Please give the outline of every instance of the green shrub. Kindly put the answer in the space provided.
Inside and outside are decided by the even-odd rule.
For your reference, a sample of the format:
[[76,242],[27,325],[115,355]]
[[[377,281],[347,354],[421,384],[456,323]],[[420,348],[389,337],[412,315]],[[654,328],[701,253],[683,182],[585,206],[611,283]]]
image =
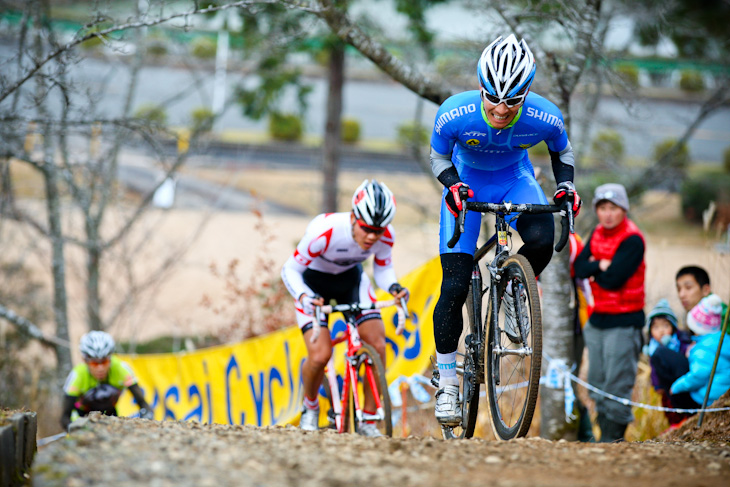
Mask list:
[[197,37],[192,41],[190,49],[192,56],[201,59],[212,59],[216,57],[217,47],[217,42],[208,37],[204,37]]
[[593,157],[597,162],[599,166],[615,166],[619,165],[624,156],[625,150],[622,136],[617,131],[610,129],[604,129],[597,133],[592,142],[592,153]]
[[164,40],[159,38],[150,39],[146,47],[146,53],[151,56],[156,57],[161,57],[166,55],[168,51],[166,44]]
[[397,129],[398,144],[405,150],[410,150],[414,147],[426,147],[429,142],[429,132],[427,128],[420,124],[411,121],[400,124]]
[[[687,145],[683,143],[668,163],[666,167],[676,168],[678,169],[685,170],[690,166],[691,161]],[[658,161],[667,154],[672,147],[676,144],[676,139],[670,138],[657,143],[654,148],[654,160]]]
[[303,133],[303,123],[300,117],[294,114],[290,114],[272,113],[269,117],[269,135],[273,138],[277,140],[296,141],[301,140]]
[[729,146],[724,150],[723,157],[723,166],[724,170],[726,173],[730,173],[730,146]]
[[81,44],[81,48],[85,49],[86,50],[91,50],[101,46],[103,43],[102,39],[98,36],[95,36],[90,38],[82,43]]
[[135,112],[134,117],[154,124],[165,125],[167,120],[167,115],[165,109],[161,106],[156,104],[148,103],[139,106]]
[[630,65],[620,65],[616,67],[616,71],[621,79],[625,81],[628,84],[633,87],[639,87],[639,70],[636,66]]
[[435,59],[434,64],[436,73],[441,77],[445,79],[449,79],[454,77],[463,75],[465,68],[465,61],[453,55],[440,55]]
[[[101,46],[104,42],[104,40],[108,40],[110,38],[107,36],[94,36],[85,41],[81,44],[81,48],[91,50]],[[83,33],[86,35],[104,30],[112,26],[112,24],[108,22],[103,22],[100,24],[96,25]]]
[[359,121],[353,118],[344,118],[341,123],[341,136],[343,142],[352,144],[358,142],[360,139],[360,130],[361,130]]
[[529,148],[530,157],[549,157],[549,150],[547,146],[543,141],[534,146]]
[[193,131],[206,132],[211,131],[213,127],[214,117],[212,110],[206,107],[198,107],[192,111],[191,115],[193,127],[192,126]]
[[687,220],[695,222],[702,222],[702,213],[709,205],[710,201],[715,201],[719,206],[730,203],[730,174],[712,174],[684,181],[681,188],[681,206],[683,214]]
[[679,83],[680,89],[687,92],[691,92],[695,93],[704,91],[705,87],[703,78],[700,72],[692,71],[686,70],[688,71],[682,71]]
[[186,350],[188,344],[192,344],[196,348],[203,348],[215,346],[222,344],[221,340],[212,335],[200,336],[173,336],[168,335],[161,336],[145,342],[135,342],[119,341],[117,344],[117,350],[123,353],[152,354],[169,353],[176,353],[182,350]]

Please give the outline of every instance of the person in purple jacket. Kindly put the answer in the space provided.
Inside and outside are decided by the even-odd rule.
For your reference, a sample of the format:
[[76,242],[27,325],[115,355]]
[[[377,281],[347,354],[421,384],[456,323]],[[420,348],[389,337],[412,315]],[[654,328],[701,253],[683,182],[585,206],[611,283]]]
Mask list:
[[[684,330],[678,329],[678,323],[677,318],[666,299],[661,299],[651,311],[646,320],[646,325],[649,341],[643,348],[643,352],[649,357],[651,368],[651,379],[653,387],[662,396],[662,406],[669,408],[682,408],[687,409],[694,408],[695,404],[688,393],[682,393],[673,396],[668,392],[675,379],[689,371],[688,350],[693,343],[690,333]],[[671,427],[680,423],[692,413],[664,412]]]

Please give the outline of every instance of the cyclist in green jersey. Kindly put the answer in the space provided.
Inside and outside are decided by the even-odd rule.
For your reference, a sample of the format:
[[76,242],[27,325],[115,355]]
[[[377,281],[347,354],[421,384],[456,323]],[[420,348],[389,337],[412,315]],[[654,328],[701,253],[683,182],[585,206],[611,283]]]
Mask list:
[[139,416],[146,419],[153,419],[153,412],[144,398],[143,392],[139,386],[130,366],[114,355],[115,342],[108,333],[100,331],[92,331],[82,336],[80,343],[80,349],[84,362],[74,367],[66,380],[64,388],[65,393],[61,423],[65,430],[72,421],[72,416],[75,411],[78,416],[85,416],[94,411],[99,411],[103,414],[117,416],[116,404],[125,387],[129,389],[140,408]]

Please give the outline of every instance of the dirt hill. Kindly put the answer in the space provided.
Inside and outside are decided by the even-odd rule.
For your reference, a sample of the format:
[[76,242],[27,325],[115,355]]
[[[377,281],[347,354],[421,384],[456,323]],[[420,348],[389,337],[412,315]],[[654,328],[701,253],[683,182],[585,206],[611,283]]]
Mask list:
[[724,425],[723,439],[713,433],[709,442],[700,435],[691,435],[691,441],[669,440],[612,444],[590,444],[532,438],[501,442],[473,439],[447,442],[429,437],[385,438],[370,439],[348,434],[339,435],[331,431],[303,432],[293,427],[265,427],[210,425],[93,416],[81,427],[63,439],[39,450],[33,469],[33,486],[72,486],[95,485],[134,486],[326,486],[366,485],[370,487],[469,485],[485,484],[496,486],[604,486],[629,485],[633,487],[666,486],[726,486],[730,473],[730,414],[724,413],[711,421]]

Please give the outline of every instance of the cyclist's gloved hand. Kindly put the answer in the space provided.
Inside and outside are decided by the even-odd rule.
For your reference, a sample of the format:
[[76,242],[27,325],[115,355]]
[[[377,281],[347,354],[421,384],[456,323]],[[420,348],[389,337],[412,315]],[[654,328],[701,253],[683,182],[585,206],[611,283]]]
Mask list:
[[[398,298],[404,298],[407,302],[409,299],[409,292],[407,288],[405,288],[396,282],[391,285],[388,290],[390,294]],[[401,293],[404,292],[404,294]]]
[[318,296],[310,296],[306,294],[302,294],[299,299],[304,314],[312,316],[314,315],[314,311],[316,306],[321,306],[325,303],[322,298]]
[[573,183],[569,181],[559,183],[553,198],[556,205],[561,205],[565,200],[567,198],[573,202],[573,210],[574,216],[577,216],[582,205],[582,201]]
[[146,408],[140,408],[139,413],[139,417],[142,419],[154,419],[154,412]]
[[448,188],[448,192],[445,197],[447,208],[454,217],[458,217],[458,212],[462,210],[463,206],[463,203],[467,198],[463,198],[460,194],[460,189],[465,188],[467,191],[468,199],[474,196],[474,193],[467,184],[460,181],[452,185]]

